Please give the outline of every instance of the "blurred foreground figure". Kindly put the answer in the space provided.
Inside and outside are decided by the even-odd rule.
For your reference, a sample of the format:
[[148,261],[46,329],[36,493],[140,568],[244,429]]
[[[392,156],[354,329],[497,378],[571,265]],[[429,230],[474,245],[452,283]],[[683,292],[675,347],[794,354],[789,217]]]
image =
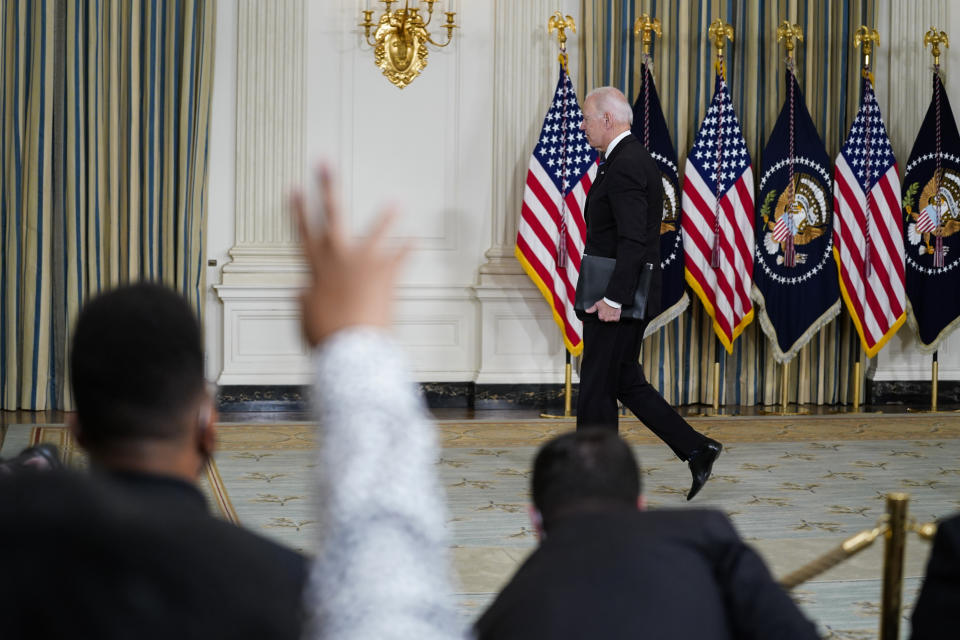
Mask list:
[[189,305],[175,293],[154,283],[120,287],[94,299],[81,310],[74,332],[71,354],[71,375],[77,412],[68,418],[73,433],[90,458],[92,473],[19,474],[0,482],[0,548],[9,550],[3,571],[0,618],[3,637],[186,638],[299,638],[302,626],[302,593],[307,574],[301,554],[212,516],[196,483],[215,449],[214,405],[205,388],[200,327]]
[[535,459],[532,483],[534,506],[531,517],[542,541],[475,625],[480,640],[490,640],[683,638],[702,640],[764,640],[817,639],[816,630],[770,575],[761,558],[741,540],[724,514],[711,510],[643,510],[639,467],[629,446],[610,429],[594,428],[564,434],[544,445]]
[[299,192],[292,198],[311,278],[302,298],[303,331],[314,352],[315,371],[314,399],[318,424],[317,478],[319,517],[316,564],[311,577],[311,597],[307,605],[314,615],[310,638],[390,640],[394,639],[449,640],[462,636],[462,625],[454,610],[444,503],[435,469],[438,452],[435,431],[409,375],[409,369],[400,348],[388,334],[396,275],[408,248],[391,248],[385,240],[391,216],[382,217],[365,239],[354,241],[348,239],[329,171],[320,170],[317,177],[322,201],[314,211]]
[[923,584],[912,614],[912,640],[925,640],[955,637],[960,627],[960,515],[955,515],[939,523],[928,562]]

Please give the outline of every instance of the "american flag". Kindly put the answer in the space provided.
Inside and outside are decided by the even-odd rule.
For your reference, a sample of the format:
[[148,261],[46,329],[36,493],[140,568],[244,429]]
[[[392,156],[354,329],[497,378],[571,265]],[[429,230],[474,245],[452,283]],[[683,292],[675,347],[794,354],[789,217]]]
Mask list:
[[754,314],[750,294],[752,282],[754,244],[754,188],[751,160],[730,97],[727,85],[721,74],[717,74],[713,98],[686,161],[682,203],[682,224],[686,279],[712,318],[716,335],[730,354],[735,340],[752,320]]
[[539,140],[530,159],[516,244],[515,254],[525,271],[538,287],[552,308],[554,317],[561,329],[566,347],[574,356],[582,352],[582,323],[576,316],[573,307],[581,257],[585,241],[584,211],[587,193],[597,173],[597,154],[588,144],[581,129],[582,115],[572,83],[565,68],[561,65],[555,93],[544,121]]
[[947,209],[945,203],[938,206],[931,204],[924,208],[917,218],[916,227],[916,231],[922,233],[930,233],[936,230],[940,223],[940,217],[941,210]]
[[900,221],[901,195],[897,166],[870,80],[865,78],[859,110],[835,164],[834,179],[834,255],[838,265],[841,290],[868,357],[873,357],[902,325],[906,317],[904,245]]

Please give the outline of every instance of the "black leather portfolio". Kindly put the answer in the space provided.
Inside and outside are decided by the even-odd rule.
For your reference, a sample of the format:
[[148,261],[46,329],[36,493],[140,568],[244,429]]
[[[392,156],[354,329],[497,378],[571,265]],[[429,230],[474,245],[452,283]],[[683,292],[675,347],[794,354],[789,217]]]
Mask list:
[[[603,298],[616,264],[616,259],[584,254],[582,257],[576,291],[574,309],[577,315],[581,320],[588,316],[584,310]],[[646,263],[642,268],[632,304],[623,304],[621,310],[621,318],[628,318],[640,320],[644,319],[652,279],[653,267],[652,263]]]

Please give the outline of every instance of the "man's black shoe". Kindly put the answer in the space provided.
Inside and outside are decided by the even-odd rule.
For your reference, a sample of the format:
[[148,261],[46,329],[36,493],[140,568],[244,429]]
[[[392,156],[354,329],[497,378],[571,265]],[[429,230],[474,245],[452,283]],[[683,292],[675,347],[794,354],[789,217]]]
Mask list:
[[692,453],[688,461],[692,476],[692,483],[691,488],[687,495],[687,501],[691,500],[700,490],[709,478],[711,474],[713,464],[720,454],[723,448],[722,444],[709,438],[707,443]]

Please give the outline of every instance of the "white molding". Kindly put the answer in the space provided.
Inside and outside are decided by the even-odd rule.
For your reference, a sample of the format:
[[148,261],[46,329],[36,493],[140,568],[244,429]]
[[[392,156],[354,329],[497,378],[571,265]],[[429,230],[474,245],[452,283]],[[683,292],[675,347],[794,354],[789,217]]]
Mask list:
[[[302,286],[297,284],[270,282],[265,284],[219,285],[214,287],[224,309],[223,368],[218,380],[221,385],[256,384],[310,384],[312,365],[308,348],[300,341],[299,306],[298,297]],[[470,382],[476,377],[476,336],[478,332],[475,295],[469,286],[400,286],[396,291],[394,333],[410,360],[414,379],[426,382]],[[256,331],[274,347],[264,351],[250,331]],[[263,326],[272,322],[274,326],[265,332]]]

